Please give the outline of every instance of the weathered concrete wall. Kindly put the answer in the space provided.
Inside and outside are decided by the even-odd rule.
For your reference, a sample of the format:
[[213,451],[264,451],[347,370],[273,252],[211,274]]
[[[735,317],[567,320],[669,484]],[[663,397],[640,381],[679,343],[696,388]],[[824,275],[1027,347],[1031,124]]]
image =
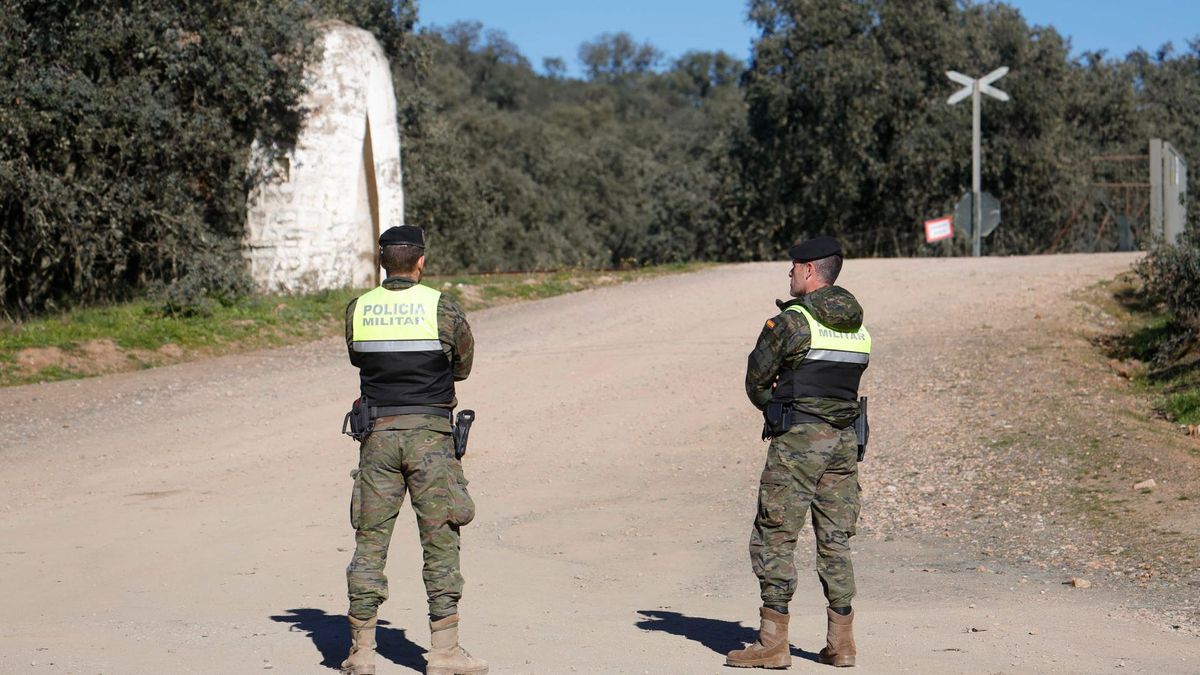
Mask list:
[[269,157],[256,146],[251,162],[276,167],[277,175],[249,194],[244,252],[248,258],[252,278],[260,290],[270,292],[300,292],[348,286],[373,286],[378,280],[377,239],[380,231],[404,223],[399,134],[396,119],[396,104],[389,65],[381,47],[369,32],[337,22],[322,23],[323,59],[309,69],[310,86],[302,105],[310,110],[295,149],[285,157]]
[[1155,138],[1150,140],[1150,228],[1154,237],[1159,241],[1175,245],[1187,229],[1187,164],[1183,157],[1171,144],[1160,139]]

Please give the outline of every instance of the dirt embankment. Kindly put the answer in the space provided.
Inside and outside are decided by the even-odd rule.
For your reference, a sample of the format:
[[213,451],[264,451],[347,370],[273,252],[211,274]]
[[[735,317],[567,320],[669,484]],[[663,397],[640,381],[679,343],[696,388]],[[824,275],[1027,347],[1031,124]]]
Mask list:
[[69,374],[76,377],[87,377],[179,362],[183,360],[186,354],[182,348],[175,344],[167,344],[155,350],[124,349],[107,339],[86,341],[76,349],[67,350],[57,347],[26,348],[17,351],[15,357],[16,370],[12,375],[19,378],[32,376],[44,371],[51,370]]

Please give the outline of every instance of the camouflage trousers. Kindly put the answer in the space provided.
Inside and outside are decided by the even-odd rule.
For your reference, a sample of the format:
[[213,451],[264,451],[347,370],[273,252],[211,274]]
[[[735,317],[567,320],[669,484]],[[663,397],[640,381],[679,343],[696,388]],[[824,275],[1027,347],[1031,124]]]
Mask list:
[[429,428],[375,430],[361,445],[359,467],[355,473],[351,507],[351,522],[356,531],[356,550],[347,571],[350,614],[362,620],[375,615],[379,606],[388,596],[387,580],[384,572],[390,540],[406,491],[410,494],[423,551],[423,575],[430,615],[442,617],[456,613],[463,585],[459,562],[460,527],[469,523],[474,515],[474,505],[466,489],[467,484],[460,461],[455,458],[447,423],[445,431]]
[[841,431],[823,422],[795,425],[789,432],[771,441],[761,479],[757,511],[749,547],[753,570],[759,580],[763,605],[787,605],[794,595],[797,579],[794,551],[809,510],[816,541],[816,568],[830,607],[847,607],[856,593],[849,543],[860,510],[857,474],[857,443],[853,427]]

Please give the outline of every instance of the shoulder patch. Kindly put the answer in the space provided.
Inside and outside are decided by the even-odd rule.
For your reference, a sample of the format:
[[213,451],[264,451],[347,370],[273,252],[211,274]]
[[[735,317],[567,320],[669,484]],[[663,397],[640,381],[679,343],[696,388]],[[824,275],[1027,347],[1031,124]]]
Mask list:
[[769,319],[766,321],[766,325],[768,329],[774,329],[776,325],[776,323],[774,319]]

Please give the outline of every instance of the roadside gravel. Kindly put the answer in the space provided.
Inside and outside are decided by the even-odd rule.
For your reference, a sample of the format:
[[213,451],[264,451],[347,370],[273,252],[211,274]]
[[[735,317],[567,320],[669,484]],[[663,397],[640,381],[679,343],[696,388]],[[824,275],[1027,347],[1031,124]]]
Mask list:
[[[863,534],[886,539],[915,532],[948,540],[985,560],[977,573],[995,574],[1020,565],[1042,570],[1051,580],[1113,590],[1172,630],[1200,630],[1200,442],[1152,415],[1149,405],[1093,345],[1096,337],[1118,329],[1095,301],[1101,290],[1067,271],[1025,280],[1016,264],[995,295],[1013,295],[1013,301],[971,302],[969,298],[946,299],[957,310],[944,312],[933,302],[904,327],[876,338],[885,350],[880,359],[903,353],[907,358],[888,362],[889,379],[873,381],[873,394],[884,402],[872,426],[888,425],[893,444],[873,448],[864,472]],[[1153,489],[1135,489],[1135,484],[1154,479]],[[941,330],[941,321],[955,321],[955,330]]]

